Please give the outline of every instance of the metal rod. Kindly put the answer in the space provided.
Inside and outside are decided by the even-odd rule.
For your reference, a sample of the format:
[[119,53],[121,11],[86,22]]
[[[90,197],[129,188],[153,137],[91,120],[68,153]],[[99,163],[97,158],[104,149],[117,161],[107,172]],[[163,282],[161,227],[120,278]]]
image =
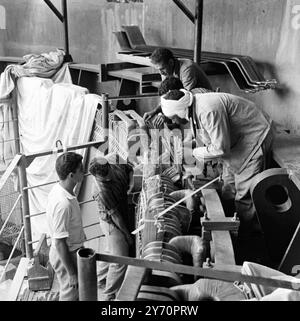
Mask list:
[[0,124],[11,123],[15,122],[16,121],[18,120],[16,119],[10,119],[12,120],[5,121],[1,121]]
[[62,23],[64,22],[64,18],[63,16],[58,10],[52,3],[51,0],[44,0],[44,1],[49,7],[58,18]]
[[103,237],[105,237],[104,233],[103,235],[100,235],[86,240],[85,242],[86,242],[96,239]]
[[56,150],[57,151],[50,150],[44,151],[37,153],[33,154],[29,154],[25,156],[26,158],[27,159],[31,161],[38,157],[44,156],[51,155],[55,153],[59,153],[65,151],[71,151],[86,148],[92,147],[95,145],[103,144],[104,142],[102,139],[101,141],[91,142],[80,145],[72,146],[73,147],[68,147],[65,149],[61,148]]
[[72,61],[69,50],[69,43],[68,26],[68,21],[67,4],[67,0],[62,0],[63,20],[64,28],[64,33],[65,49],[65,53],[68,61]]
[[183,12],[193,23],[195,22],[195,18],[188,8],[180,1],[182,0],[173,0],[173,1]]
[[116,96],[108,97],[109,102],[110,101],[114,100],[115,101],[129,99],[140,99],[156,97],[160,96],[157,94],[143,94],[141,95],[137,95],[121,96]]
[[10,212],[2,226],[0,231],[0,235],[1,235],[8,222],[8,220],[9,220],[17,205],[22,196],[23,195],[19,195],[19,196],[15,202]]
[[3,143],[15,141],[19,141],[21,139],[19,138],[13,138],[15,139],[11,139],[2,141]]
[[[35,240],[37,241],[32,241],[28,243],[30,244],[34,244],[39,242],[41,240]],[[46,238],[46,239],[50,239],[52,237],[49,236],[47,237]]]
[[[25,218],[28,218],[40,216],[46,214],[46,211],[45,211],[43,212],[42,212],[30,215],[26,215]],[[79,205],[82,205],[88,203],[96,201],[93,199],[90,200],[84,201],[79,203]]]
[[18,171],[20,182],[20,186],[22,197],[22,210],[23,222],[25,230],[25,241],[26,255],[30,260],[33,256],[33,250],[32,245],[28,242],[32,242],[31,225],[29,214],[30,215],[29,201],[28,192],[27,190],[23,190],[23,188],[27,186],[26,165],[26,159],[23,155],[18,165]]
[[241,281],[250,284],[257,284],[275,287],[276,288],[285,288],[297,291],[300,291],[300,280],[294,277],[292,281],[279,279],[272,277],[268,277],[252,276],[241,273],[241,267],[234,265],[214,265],[213,268],[203,268],[186,265],[167,262],[152,261],[143,259],[138,259],[130,257],[108,255],[100,253],[96,253],[96,260],[105,262],[116,263],[123,265],[129,265],[151,269],[190,275],[197,275],[205,278],[221,280],[229,282]]
[[94,250],[87,248],[83,248],[78,251],[77,254],[78,279],[79,301],[97,301],[97,285],[96,262],[96,254]]
[[195,27],[195,34],[194,53],[194,62],[197,62],[195,63],[200,64],[201,60],[202,40],[202,34],[203,14],[203,0],[196,0]]
[[[109,109],[108,98],[108,94],[102,94],[102,120],[103,136],[104,141],[107,142],[109,137]],[[107,154],[108,152],[108,148],[106,148],[104,152],[104,154]]]
[[[45,186],[53,184],[59,182],[59,180],[55,180],[57,181],[53,181],[42,184],[29,187],[25,187],[24,190],[28,190],[36,188]],[[92,175],[89,173],[87,173],[83,176],[86,177]]]
[[5,272],[10,261],[15,250],[17,245],[24,230],[24,226],[22,226],[21,230],[17,239],[15,243],[8,259],[7,258],[7,262],[5,266],[2,274],[0,278],[0,284],[2,280],[2,279],[5,274]]

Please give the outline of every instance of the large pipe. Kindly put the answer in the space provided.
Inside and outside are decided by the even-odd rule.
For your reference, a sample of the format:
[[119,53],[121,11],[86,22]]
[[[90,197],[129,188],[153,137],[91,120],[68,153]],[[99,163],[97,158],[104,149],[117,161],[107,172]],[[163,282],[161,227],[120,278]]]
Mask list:
[[195,34],[194,53],[194,62],[200,64],[201,60],[202,40],[202,34],[203,14],[203,0],[196,0],[196,5],[195,24]]
[[77,256],[78,278],[79,301],[97,301],[97,285],[96,262],[96,255],[95,251],[89,248],[83,248],[77,251]]
[[25,232],[24,234],[25,236],[25,245],[26,255],[29,259],[33,258],[32,236],[31,231],[30,213],[29,204],[28,190],[24,189],[27,185],[26,166],[26,160],[25,156],[23,156],[20,161],[18,165],[18,174],[20,181],[20,188],[22,196],[22,215]]

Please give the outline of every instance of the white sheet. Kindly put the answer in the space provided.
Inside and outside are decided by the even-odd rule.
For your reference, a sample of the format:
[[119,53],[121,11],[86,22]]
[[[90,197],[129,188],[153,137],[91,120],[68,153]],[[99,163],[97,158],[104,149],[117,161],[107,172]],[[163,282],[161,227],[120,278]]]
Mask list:
[[[101,101],[101,97],[93,94],[89,94],[86,88],[81,87],[68,83],[54,83],[52,79],[48,79],[33,77],[29,78],[25,77],[19,79],[17,85],[17,95],[19,114],[19,126],[21,149],[24,154],[34,153],[46,150],[52,150],[56,148],[55,144],[57,140],[61,141],[64,148],[74,145],[82,144],[88,142],[89,140],[97,106]],[[27,169],[27,174],[28,186],[34,186],[53,181],[58,179],[55,169],[55,161],[58,155],[53,153],[53,155],[36,158]],[[29,195],[30,214],[40,213],[45,211],[48,194],[53,185],[48,185],[37,189],[30,190]],[[32,231],[33,240],[39,240],[41,233],[48,233],[45,214],[31,219]],[[81,149],[76,151],[84,156],[86,149]]]

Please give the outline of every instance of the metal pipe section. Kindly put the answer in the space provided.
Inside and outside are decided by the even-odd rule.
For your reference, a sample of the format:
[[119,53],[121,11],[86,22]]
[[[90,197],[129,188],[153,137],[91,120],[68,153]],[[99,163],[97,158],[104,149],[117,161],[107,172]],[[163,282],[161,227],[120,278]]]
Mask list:
[[[30,164],[35,158],[44,156],[51,155],[54,153],[58,153],[67,151],[71,151],[80,149],[87,148],[104,143],[104,141],[93,141],[95,142],[90,142],[85,144],[77,145],[70,147],[65,148],[67,149],[60,148],[54,151],[52,150],[43,151],[38,153],[30,154],[29,154],[25,156],[28,161],[27,163],[26,161],[26,165],[29,166]],[[27,165],[28,162],[29,165]]]
[[70,62],[74,61],[73,60],[70,54],[69,49],[69,42],[68,25],[68,19],[67,4],[67,0],[62,0],[63,19],[64,28],[64,32],[65,50],[65,61]]
[[173,0],[173,1],[183,12],[193,23],[195,22],[195,18],[191,12],[189,10],[180,0]]
[[203,14],[203,0],[196,0],[196,4],[195,23],[195,34],[194,53],[194,62],[197,62],[195,63],[200,64],[201,60],[202,40],[202,34]]
[[63,16],[58,10],[52,3],[50,0],[44,0],[44,1],[49,7],[58,18],[62,23],[64,22],[64,18]]
[[116,96],[108,97],[108,100],[111,101],[116,101],[128,99],[136,99],[134,100],[140,99],[151,98],[155,97],[159,97],[158,93],[156,94],[145,94],[137,95],[121,96]]
[[89,248],[83,248],[77,251],[77,257],[78,279],[79,301],[97,301],[97,285],[96,262],[96,254],[94,250]]
[[[102,120],[103,136],[104,141],[107,142],[109,137],[109,109],[108,98],[108,94],[102,94]],[[107,148],[105,151],[105,154],[107,154]]]
[[22,213],[23,221],[25,232],[24,234],[25,238],[25,245],[26,255],[30,260],[33,256],[33,248],[31,243],[32,239],[31,228],[31,224],[29,214],[30,216],[29,201],[28,192],[27,190],[23,190],[23,188],[27,186],[26,165],[26,159],[23,155],[18,165],[18,173],[20,181],[20,188],[22,196]]

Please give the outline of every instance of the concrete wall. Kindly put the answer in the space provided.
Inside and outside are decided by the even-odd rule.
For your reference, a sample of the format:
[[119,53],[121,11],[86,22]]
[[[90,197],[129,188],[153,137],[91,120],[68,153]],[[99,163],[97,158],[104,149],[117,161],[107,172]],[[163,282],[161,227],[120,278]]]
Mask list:
[[[300,52],[300,0],[294,0],[204,0],[203,33],[202,50],[249,55],[257,61],[259,67],[267,79],[274,78],[279,79],[280,85],[276,91],[271,90],[253,94],[245,94],[239,90],[228,76],[216,77],[211,78],[215,87],[221,87],[221,90],[244,96],[255,101],[265,110],[269,113],[274,120],[294,132],[300,132],[300,92],[299,88],[300,68],[299,56]],[[192,49],[194,41],[194,29],[193,25],[176,6],[169,1],[151,0],[144,0],[144,9],[145,21],[144,27],[147,43]],[[195,0],[188,0],[184,2],[194,14],[195,8]]]
[[[115,38],[112,32],[120,29],[121,25],[136,24],[143,27],[143,3],[110,3],[105,0],[68,0],[69,34],[70,51],[75,62],[98,63],[116,61],[115,54],[118,48]],[[7,17],[7,24],[5,49],[6,55],[18,56],[33,52],[34,53],[48,52],[58,47],[64,48],[63,25],[47,6],[43,0],[0,0],[0,5],[5,6]],[[61,0],[52,0],[53,4],[61,11]]]
[[[239,90],[228,76],[213,77],[212,81],[215,87],[219,86],[222,90],[241,95],[256,101],[271,115],[274,120],[295,132],[300,132],[300,91],[298,87],[300,75],[300,64],[297,60],[300,50],[299,8],[300,0],[204,0],[203,50],[224,52],[249,55],[259,62],[259,66],[267,79],[275,77],[280,81],[281,85],[277,91],[266,91],[255,94],[245,94]],[[118,48],[112,32],[120,29],[121,24],[135,24],[139,25],[148,44],[162,45],[192,49],[194,40],[194,30],[193,25],[184,15],[171,0],[144,0],[144,2],[115,3],[102,0],[69,0],[70,51],[75,61],[95,64],[116,61],[115,54]],[[51,50],[57,47],[63,47],[63,28],[58,20],[42,0],[0,0],[0,4],[6,8],[6,30],[0,30],[0,39],[6,55],[15,55],[19,56],[31,52],[39,53]],[[194,13],[195,0],[183,1]],[[52,0],[55,5],[60,9],[60,0]]]

